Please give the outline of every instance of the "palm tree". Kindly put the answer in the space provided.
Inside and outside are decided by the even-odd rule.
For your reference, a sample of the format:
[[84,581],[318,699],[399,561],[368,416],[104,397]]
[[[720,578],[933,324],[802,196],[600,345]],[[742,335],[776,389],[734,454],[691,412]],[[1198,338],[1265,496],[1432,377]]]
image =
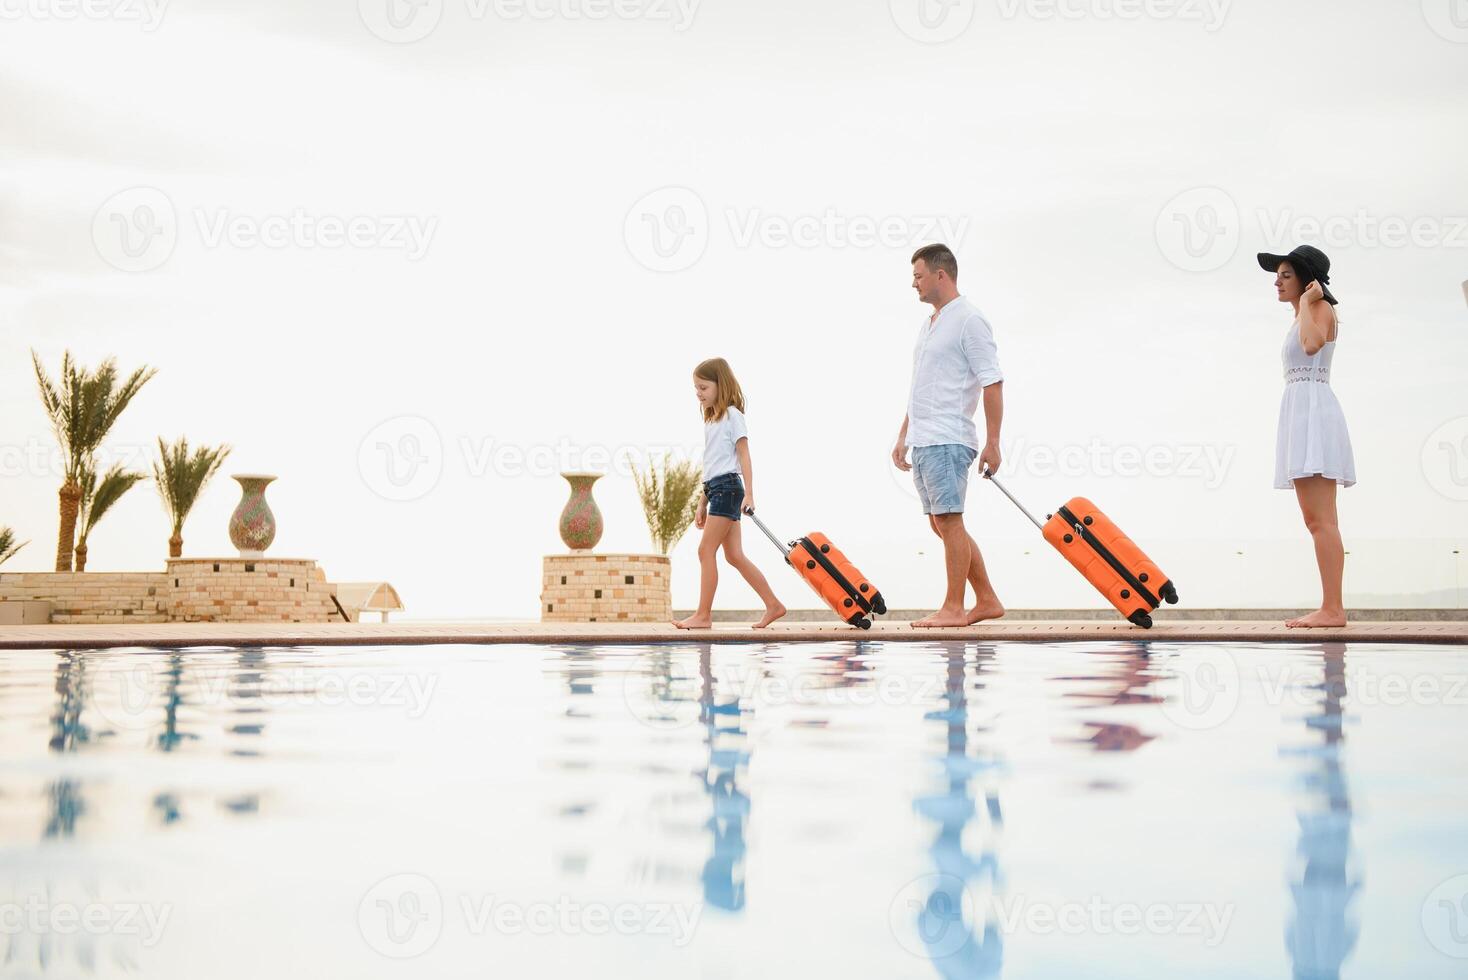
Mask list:
[[82,473],[77,521],[77,541],[74,551],[74,569],[78,572],[85,572],[88,558],[88,541],[90,534],[105,515],[120,498],[135,485],[146,478],[145,474],[124,472],[122,464],[115,464],[99,479],[93,462],[89,462]]
[[651,535],[660,554],[666,555],[693,523],[696,515],[698,494],[701,482],[701,469],[689,461],[670,462],[664,457],[661,470],[650,461],[645,475],[634,470],[633,475]]
[[232,449],[227,444],[217,447],[199,446],[190,454],[186,438],[180,438],[170,446],[160,437],[158,441],[161,460],[154,462],[154,475],[155,483],[166,507],[172,516],[172,534],[169,540],[169,557],[176,558],[182,555],[182,527],[203,488],[216,473]]
[[143,474],[125,472],[121,463],[115,464],[98,480],[94,462],[89,460],[82,473],[78,520],[79,532],[75,549],[75,571],[85,572],[88,552],[87,541],[90,533],[109,509],[133,486],[147,477]]
[[13,530],[7,526],[0,526],[0,565],[12,557],[29,542],[16,542]]
[[146,382],[156,374],[156,369],[143,367],[120,382],[114,358],[107,358],[94,372],[78,365],[67,350],[63,355],[58,385],[48,376],[36,352],[32,350],[33,364],[43,403],[65,458],[64,481],[58,493],[60,516],[56,556],[56,572],[71,571],[78,514],[82,492],[81,475],[117,419]]

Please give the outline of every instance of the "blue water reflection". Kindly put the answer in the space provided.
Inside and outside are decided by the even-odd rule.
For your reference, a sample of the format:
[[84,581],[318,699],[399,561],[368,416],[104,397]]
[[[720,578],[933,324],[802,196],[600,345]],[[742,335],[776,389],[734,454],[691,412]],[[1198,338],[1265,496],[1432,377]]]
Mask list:
[[[1287,977],[1462,976],[1452,936],[1424,935],[1423,924],[1468,867],[1468,772],[1447,752],[1468,719],[1468,657],[1459,649],[1308,644],[1262,648],[1134,642],[1058,645],[839,641],[810,645],[688,643],[634,647],[283,648],[0,653],[0,914],[65,905],[101,916],[138,905],[158,918],[158,934],[69,932],[48,918],[0,930],[0,969],[16,975],[194,977],[310,972],[357,977],[523,975],[946,977]],[[537,908],[579,924],[602,909],[645,924],[682,918],[682,931],[513,928]],[[417,913],[374,932],[374,910],[411,908]],[[1189,929],[1195,906],[1213,916],[1209,929]],[[506,919],[472,914],[510,904]]]

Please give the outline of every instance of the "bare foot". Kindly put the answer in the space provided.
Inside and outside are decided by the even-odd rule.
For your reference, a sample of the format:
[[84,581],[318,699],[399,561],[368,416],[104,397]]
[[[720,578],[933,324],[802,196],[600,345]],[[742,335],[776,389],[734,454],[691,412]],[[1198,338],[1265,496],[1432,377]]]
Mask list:
[[984,620],[1002,618],[1007,610],[996,600],[988,603],[977,604],[966,613],[965,625],[973,625]]
[[701,617],[695,614],[682,620],[673,620],[671,624],[680,629],[709,629],[713,627],[711,616],[705,616]]
[[1321,609],[1305,616],[1287,621],[1285,625],[1289,628],[1321,628],[1344,627],[1348,624],[1344,610],[1331,610]]
[[762,629],[767,627],[772,623],[786,615],[788,609],[778,602],[773,606],[767,607],[764,616],[757,622],[751,626],[755,629]]
[[913,628],[963,627],[968,624],[966,611],[961,609],[955,610],[941,608],[933,614],[920,620],[910,623]]

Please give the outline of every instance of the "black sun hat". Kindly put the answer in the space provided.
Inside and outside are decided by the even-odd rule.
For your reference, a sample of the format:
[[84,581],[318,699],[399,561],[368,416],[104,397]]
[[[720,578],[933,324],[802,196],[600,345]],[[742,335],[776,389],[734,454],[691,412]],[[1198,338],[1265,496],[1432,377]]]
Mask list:
[[1287,255],[1280,255],[1269,253],[1258,253],[1259,264],[1265,271],[1277,272],[1279,265],[1284,262],[1289,262],[1306,287],[1313,281],[1320,281],[1324,298],[1332,305],[1337,305],[1338,301],[1328,288],[1330,263],[1328,256],[1316,247],[1303,245],[1296,248]]

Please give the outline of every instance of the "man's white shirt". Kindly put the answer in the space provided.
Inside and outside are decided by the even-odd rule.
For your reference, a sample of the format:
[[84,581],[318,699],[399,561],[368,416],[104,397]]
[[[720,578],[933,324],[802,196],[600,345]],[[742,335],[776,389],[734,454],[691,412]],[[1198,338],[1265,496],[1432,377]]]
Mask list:
[[961,444],[980,452],[982,446],[974,419],[983,388],[1003,380],[992,330],[982,313],[961,294],[943,307],[935,318],[924,317],[914,350],[912,380],[909,396],[907,446],[912,447]]

